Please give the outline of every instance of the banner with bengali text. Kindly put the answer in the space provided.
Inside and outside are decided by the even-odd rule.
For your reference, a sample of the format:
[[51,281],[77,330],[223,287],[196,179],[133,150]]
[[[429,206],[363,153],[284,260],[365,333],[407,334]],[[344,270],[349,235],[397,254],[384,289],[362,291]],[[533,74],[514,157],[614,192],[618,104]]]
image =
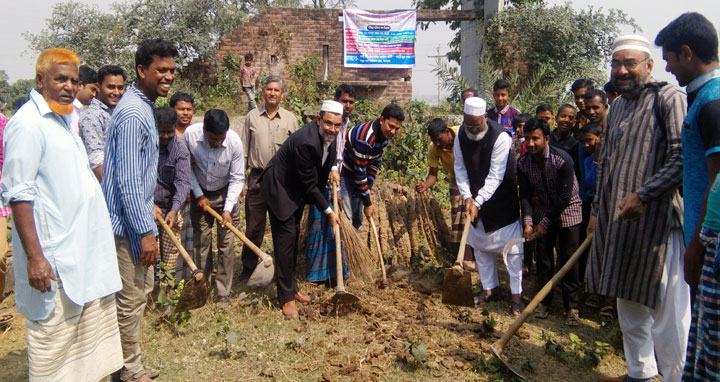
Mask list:
[[412,68],[415,63],[415,49],[416,11],[405,11],[389,13],[374,13],[357,9],[349,10],[345,9],[343,13],[344,23],[344,66],[352,68]]

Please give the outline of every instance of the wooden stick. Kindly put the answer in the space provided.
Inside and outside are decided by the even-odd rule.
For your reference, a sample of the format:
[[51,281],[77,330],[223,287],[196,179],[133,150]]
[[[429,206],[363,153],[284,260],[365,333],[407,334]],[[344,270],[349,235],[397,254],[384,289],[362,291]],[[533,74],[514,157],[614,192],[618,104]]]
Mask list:
[[382,273],[382,279],[385,283],[387,279],[386,275],[386,271],[383,258],[378,235],[375,223],[373,218],[371,216],[370,219],[372,230],[374,234],[374,237],[380,261]]

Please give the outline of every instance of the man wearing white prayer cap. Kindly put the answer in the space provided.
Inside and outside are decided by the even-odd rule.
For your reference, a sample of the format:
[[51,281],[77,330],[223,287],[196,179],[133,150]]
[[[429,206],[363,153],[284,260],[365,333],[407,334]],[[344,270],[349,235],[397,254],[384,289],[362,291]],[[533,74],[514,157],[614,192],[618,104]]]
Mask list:
[[[466,218],[472,219],[473,223],[468,239],[468,244],[473,248],[477,267],[484,291],[476,298],[476,303],[480,303],[490,301],[494,289],[499,286],[497,271],[496,256],[510,240],[522,238],[518,192],[516,180],[516,164],[511,135],[495,122],[486,119],[486,101],[477,97],[467,98],[464,104],[464,120],[455,138],[454,149],[456,182],[460,193],[465,203]],[[510,248],[505,264],[510,277],[510,286],[512,297],[510,314],[518,317],[524,307],[521,300],[522,284],[522,243]]]
[[615,101],[607,116],[607,129],[597,168],[597,190],[588,227],[589,232],[595,232],[586,272],[587,292],[617,298],[618,320],[623,333],[625,358],[628,366],[628,374],[615,378],[600,376],[599,381],[648,381],[660,372],[664,381],[681,381],[690,321],[690,290],[683,277],[684,246],[682,219],[683,204],[678,189],[682,182],[681,128],[686,112],[686,94],[677,86],[655,82],[650,74],[653,67],[649,42],[640,35],[621,36],[613,45],[611,80],[621,94]]
[[322,103],[321,109],[316,119],[308,123],[288,138],[270,161],[260,177],[260,194],[268,205],[276,266],[276,278],[278,297],[284,315],[291,318],[298,317],[296,302],[309,303],[311,299],[297,289],[295,270],[297,253],[297,244],[300,222],[305,204],[312,203],[319,210],[326,214],[330,224],[334,225],[338,218],[322,193],[327,183],[330,172],[336,161],[336,137],[342,125],[343,105],[333,100],[327,100]]

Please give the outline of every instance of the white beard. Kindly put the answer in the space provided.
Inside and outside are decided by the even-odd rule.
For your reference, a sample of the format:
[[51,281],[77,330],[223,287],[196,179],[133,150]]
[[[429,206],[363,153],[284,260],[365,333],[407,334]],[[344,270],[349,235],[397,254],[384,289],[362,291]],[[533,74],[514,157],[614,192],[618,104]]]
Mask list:
[[484,137],[487,133],[488,129],[486,129],[476,134],[473,134],[466,130],[466,133],[469,139],[476,142],[479,141],[484,138]]

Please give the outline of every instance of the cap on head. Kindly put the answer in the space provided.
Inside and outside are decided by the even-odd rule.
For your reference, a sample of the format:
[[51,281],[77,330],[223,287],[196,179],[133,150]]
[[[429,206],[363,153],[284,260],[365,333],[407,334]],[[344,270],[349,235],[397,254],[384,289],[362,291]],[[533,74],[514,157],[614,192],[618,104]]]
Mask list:
[[651,54],[649,41],[643,37],[639,35],[625,35],[620,37],[613,43],[612,48],[612,53],[623,50],[636,50],[645,52],[649,55]]
[[332,100],[325,100],[322,104],[320,111],[323,112],[329,112],[342,115],[344,110],[342,104],[336,101]]
[[477,116],[481,116],[485,115],[486,111],[486,101],[479,97],[470,97],[465,100],[464,107],[464,113],[470,115]]

